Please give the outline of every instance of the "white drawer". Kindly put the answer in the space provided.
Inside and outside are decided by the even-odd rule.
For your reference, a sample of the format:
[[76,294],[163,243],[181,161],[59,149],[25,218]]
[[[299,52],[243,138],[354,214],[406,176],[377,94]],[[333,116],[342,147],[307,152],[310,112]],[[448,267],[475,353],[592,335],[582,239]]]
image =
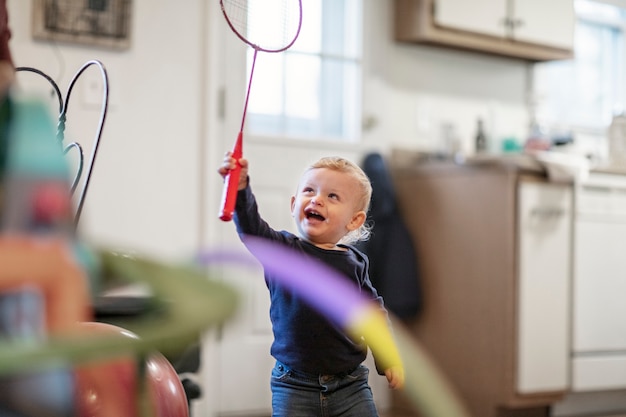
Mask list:
[[618,188],[611,188],[596,186],[584,186],[579,188],[576,197],[576,211],[580,214],[589,214],[596,215],[626,217],[626,189]]
[[618,389],[622,389],[626,388],[626,351],[622,354],[609,354],[602,356],[594,356],[574,357],[572,365],[572,391],[594,391]]

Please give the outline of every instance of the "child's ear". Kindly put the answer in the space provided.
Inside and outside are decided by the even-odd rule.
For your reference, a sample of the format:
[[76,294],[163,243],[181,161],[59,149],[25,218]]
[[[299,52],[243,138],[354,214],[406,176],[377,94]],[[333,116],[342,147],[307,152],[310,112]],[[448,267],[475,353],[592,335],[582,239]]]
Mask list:
[[349,231],[352,231],[357,229],[363,225],[366,219],[366,213],[363,211],[357,211],[359,212],[355,213],[347,227]]
[[291,207],[291,211],[292,217],[294,213],[295,201],[295,196],[292,196],[291,198],[290,209]]

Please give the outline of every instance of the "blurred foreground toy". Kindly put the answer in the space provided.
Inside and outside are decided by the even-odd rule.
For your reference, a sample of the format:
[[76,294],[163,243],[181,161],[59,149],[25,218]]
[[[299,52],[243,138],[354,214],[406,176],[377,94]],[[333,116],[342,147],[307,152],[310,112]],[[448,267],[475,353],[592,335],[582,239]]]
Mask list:
[[[22,340],[31,344],[41,343],[50,333],[65,334],[74,332],[77,321],[91,319],[87,274],[73,253],[72,230],[72,217],[67,169],[60,146],[55,140],[51,121],[43,104],[35,100],[8,95],[4,98],[10,105],[11,115],[6,128],[4,170],[2,174],[2,201],[0,257],[2,261],[0,304],[0,336],[10,341]],[[26,416],[64,416],[72,411],[73,382],[69,365],[62,362],[38,371],[0,376],[0,410]]]

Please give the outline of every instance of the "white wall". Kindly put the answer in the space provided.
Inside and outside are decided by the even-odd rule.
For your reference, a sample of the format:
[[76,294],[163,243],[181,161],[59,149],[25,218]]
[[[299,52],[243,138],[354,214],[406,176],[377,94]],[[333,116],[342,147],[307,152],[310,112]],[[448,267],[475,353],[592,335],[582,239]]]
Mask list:
[[[200,143],[204,139],[204,67],[206,12],[207,2],[199,0],[172,1],[164,0],[139,0],[132,3],[132,47],[122,52],[63,44],[54,45],[46,42],[33,42],[30,33],[32,0],[8,0],[9,22],[13,35],[10,44],[16,66],[31,66],[43,70],[56,80],[63,91],[67,89],[71,76],[88,60],[99,59],[106,66],[110,80],[110,108],[80,225],[82,234],[98,243],[163,256],[181,256],[197,248],[199,238],[198,225],[201,206]],[[91,145],[100,108],[87,101],[81,89],[100,80],[98,70],[87,70],[70,96],[66,137]],[[20,86],[32,82],[34,75],[18,74]]]
[[454,123],[463,148],[468,153],[473,152],[473,141],[478,117],[482,117],[493,140],[494,151],[498,149],[500,139],[507,136],[524,139],[527,132],[528,114],[526,105],[530,64],[523,61],[469,52],[411,44],[400,44],[393,41],[393,1],[365,0],[365,39],[364,43],[365,65],[364,116],[375,120],[374,128],[364,133],[364,140],[372,144],[413,148],[418,147],[441,151],[441,128],[443,123]]

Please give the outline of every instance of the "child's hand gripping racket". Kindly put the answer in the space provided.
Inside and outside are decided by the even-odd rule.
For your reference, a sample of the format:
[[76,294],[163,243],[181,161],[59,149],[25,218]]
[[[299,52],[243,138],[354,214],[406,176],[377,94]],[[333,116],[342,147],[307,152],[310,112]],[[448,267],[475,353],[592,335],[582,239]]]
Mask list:
[[[221,9],[228,25],[237,36],[254,50],[240,130],[232,152],[232,157],[237,161],[242,157],[243,131],[250,91],[258,51],[269,52],[281,52],[292,46],[299,34],[302,21],[302,7],[301,0],[220,0]],[[230,221],[233,215],[236,199],[240,173],[240,167],[237,162],[237,166],[229,171],[225,178],[219,218],[224,221]]]

